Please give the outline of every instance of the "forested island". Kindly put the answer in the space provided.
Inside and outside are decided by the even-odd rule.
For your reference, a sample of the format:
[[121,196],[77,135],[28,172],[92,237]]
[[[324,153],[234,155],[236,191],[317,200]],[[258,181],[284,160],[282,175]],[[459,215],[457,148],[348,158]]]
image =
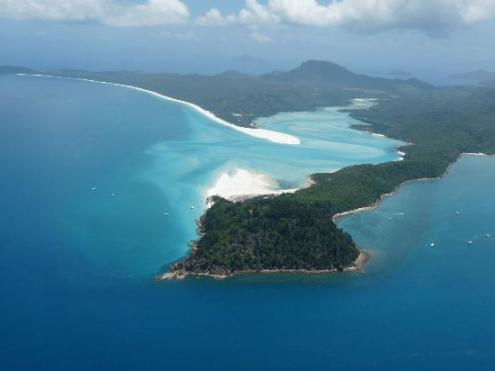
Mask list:
[[233,202],[217,197],[212,200],[214,204],[201,218],[200,227],[201,239],[194,244],[193,251],[187,259],[174,265],[170,274],[165,274],[161,278],[181,278],[191,273],[225,277],[237,272],[279,272],[284,271],[329,272],[358,269],[367,256],[359,252],[350,235],[339,229],[331,220],[333,213],[332,205],[325,201],[309,203],[284,197],[272,197],[262,196],[239,202]]
[[331,62],[307,61],[292,71],[253,76],[232,72],[211,76],[118,72],[56,71],[52,74],[133,85],[198,104],[230,122],[243,126],[251,125],[255,119],[284,111],[312,110],[324,106],[345,105],[355,98],[378,98],[377,104],[366,110],[354,110],[350,114],[364,123],[355,128],[381,134],[410,143],[400,149],[405,155],[403,161],[346,167],[336,172],[311,175],[312,185],[291,194],[259,197],[234,202],[215,197],[213,205],[203,215],[199,224],[200,238],[193,243],[191,254],[183,261],[176,263],[163,278],[197,275],[227,276],[241,272],[284,271],[320,272],[354,270],[362,263],[363,257],[350,236],[335,225],[333,218],[338,214],[373,205],[385,194],[392,192],[403,183],[410,180],[442,176],[450,165],[464,152],[495,154],[495,87],[435,87],[415,79],[385,79],[356,74]]
[[[495,89],[466,87],[436,88],[414,84],[390,91],[390,99],[384,99],[370,109],[352,111],[353,116],[366,123],[356,128],[382,134],[411,143],[399,149],[406,154],[403,161],[371,165],[360,165],[348,167],[333,173],[312,174],[312,186],[290,194],[252,199],[235,203],[219,199],[203,216],[202,235],[189,257],[183,262],[172,266],[172,276],[201,273],[208,273],[226,275],[244,271],[285,270],[342,270],[349,267],[355,267],[356,248],[351,238],[335,226],[331,218],[341,213],[373,205],[385,194],[392,192],[403,183],[410,180],[442,176],[450,165],[464,152],[495,154]],[[300,215],[305,215],[302,220],[309,222],[301,223]]]

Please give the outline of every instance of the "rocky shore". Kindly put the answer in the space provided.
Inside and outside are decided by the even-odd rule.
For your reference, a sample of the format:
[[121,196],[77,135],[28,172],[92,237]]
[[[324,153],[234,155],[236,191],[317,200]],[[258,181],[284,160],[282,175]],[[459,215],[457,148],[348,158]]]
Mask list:
[[269,269],[254,271],[256,270],[247,270],[231,272],[193,272],[184,270],[181,263],[177,263],[171,267],[171,271],[158,275],[154,278],[158,281],[169,280],[181,280],[190,277],[207,277],[217,279],[223,279],[237,275],[244,274],[262,274],[285,273],[319,274],[325,274],[343,272],[357,272],[362,271],[362,269],[369,261],[371,257],[370,253],[366,251],[360,250],[360,253],[357,259],[350,265],[340,270],[334,268],[330,269],[322,270],[294,269]]

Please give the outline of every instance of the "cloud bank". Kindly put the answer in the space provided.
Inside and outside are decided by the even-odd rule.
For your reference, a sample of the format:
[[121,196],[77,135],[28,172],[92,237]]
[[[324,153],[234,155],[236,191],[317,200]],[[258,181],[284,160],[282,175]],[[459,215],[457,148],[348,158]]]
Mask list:
[[237,22],[237,17],[233,14],[227,16],[223,16],[220,10],[216,8],[212,8],[202,16],[196,19],[196,24],[202,26],[218,26],[232,24]]
[[238,13],[238,22],[250,24],[264,24],[268,23],[323,27],[341,27],[361,31],[378,31],[390,29],[415,29],[430,34],[434,34],[447,32],[457,27],[495,18],[495,0],[338,0],[322,2],[315,0],[269,0],[264,3],[253,0],[247,0],[245,7]]
[[115,0],[0,0],[0,18],[25,19],[34,19],[46,21],[83,22],[94,22],[117,27],[165,26],[169,25],[188,24],[199,26],[222,26],[235,24],[249,26],[277,25],[281,24],[311,27],[331,27],[348,29],[360,32],[375,32],[393,29],[413,29],[432,35],[449,33],[453,29],[495,19],[495,0],[325,0],[246,0],[244,6],[233,14],[223,15],[220,9],[212,8],[203,15],[192,20],[186,3],[197,0],[142,0],[134,3]]
[[148,0],[144,3],[126,4],[112,0],[0,0],[0,18],[21,19],[34,19],[44,21],[85,22],[95,22],[111,26],[124,27],[158,26],[180,24],[187,22],[189,18],[189,11],[187,6],[179,0]]

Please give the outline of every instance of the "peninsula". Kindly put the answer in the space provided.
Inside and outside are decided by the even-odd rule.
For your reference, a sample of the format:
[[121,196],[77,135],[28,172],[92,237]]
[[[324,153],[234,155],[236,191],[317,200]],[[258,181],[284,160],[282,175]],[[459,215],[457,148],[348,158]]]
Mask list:
[[472,87],[434,87],[416,79],[385,79],[356,74],[334,63],[321,61],[308,61],[291,71],[273,73],[257,77],[233,72],[210,76],[123,72],[51,71],[52,75],[89,79],[103,82],[128,85],[184,101],[203,108],[228,123],[232,123],[244,129],[254,126],[254,119],[284,111],[299,111],[346,104],[352,99],[375,98],[377,103],[369,109],[351,111],[352,116],[364,123],[354,127],[410,143],[398,149],[405,154],[403,160],[372,165],[358,165],[345,168],[333,173],[311,174],[311,186],[292,193],[275,196],[262,196],[235,202],[216,197],[201,219],[199,229],[200,235],[188,257],[172,266],[169,274],[163,274],[161,278],[174,278],[195,275],[227,276],[243,272],[288,271],[313,272],[326,272],[354,270],[365,260],[349,234],[341,230],[334,224],[333,219],[340,214],[375,204],[384,195],[392,192],[406,181],[424,178],[435,178],[443,175],[448,167],[464,152],[495,154],[495,88],[486,86]]
[[350,235],[337,228],[331,221],[332,207],[329,202],[316,202],[309,205],[305,203],[283,197],[264,196],[246,200],[241,202],[232,202],[219,197],[213,197],[214,205],[201,217],[200,232],[203,236],[194,246],[191,255],[184,261],[173,265],[171,274],[163,274],[160,278],[180,278],[190,275],[209,275],[215,277],[226,277],[238,272],[303,272],[324,273],[342,271],[354,271],[360,268],[367,256],[358,250]]
[[[344,168],[334,173],[311,174],[312,185],[295,193],[251,199],[240,202],[234,202],[218,199],[202,218],[201,235],[189,257],[183,262],[173,265],[171,269],[172,274],[161,276],[167,278],[198,274],[225,276],[241,272],[286,271],[341,271],[355,268],[359,253],[351,237],[336,227],[332,220],[338,214],[373,205],[384,195],[393,192],[404,182],[415,179],[440,177],[461,154],[469,152],[495,154],[495,89],[467,87],[435,88],[415,81],[413,85],[406,84],[378,92],[382,97],[389,93],[389,99],[383,99],[370,109],[353,111],[352,115],[365,123],[356,128],[378,133],[410,143],[399,150],[404,153],[404,160],[373,165],[360,165]],[[316,69],[324,76],[314,76],[314,80],[325,81],[325,70]],[[311,84],[307,80],[300,84]],[[317,63],[318,67],[326,64]],[[332,70],[333,64],[327,67]],[[308,65],[300,67],[306,69]]]

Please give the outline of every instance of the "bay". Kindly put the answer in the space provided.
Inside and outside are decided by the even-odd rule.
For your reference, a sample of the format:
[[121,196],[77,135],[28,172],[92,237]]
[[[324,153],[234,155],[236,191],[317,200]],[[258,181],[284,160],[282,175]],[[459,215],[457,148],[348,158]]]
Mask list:
[[284,113],[257,121],[258,126],[300,137],[301,145],[284,145],[244,135],[183,106],[125,88],[63,79],[0,76],[0,162],[2,190],[0,194],[0,292],[2,299],[0,327],[4,369],[213,369],[387,369],[428,367],[485,366],[494,359],[491,332],[495,303],[490,296],[494,247],[493,213],[495,202],[491,186],[495,178],[493,157],[465,157],[452,167],[448,177],[441,180],[409,183],[375,210],[342,218],[338,223],[374,256],[365,273],[309,277],[302,275],[244,276],[222,281],[202,279],[156,284],[152,276],[188,253],[188,242],[196,237],[195,220],[204,211],[206,195],[224,173],[234,177],[240,169],[263,176],[274,190],[305,186],[309,173],[332,170],[358,163],[376,163],[400,159],[394,148],[402,143],[348,128],[356,121],[335,108],[302,113]]

